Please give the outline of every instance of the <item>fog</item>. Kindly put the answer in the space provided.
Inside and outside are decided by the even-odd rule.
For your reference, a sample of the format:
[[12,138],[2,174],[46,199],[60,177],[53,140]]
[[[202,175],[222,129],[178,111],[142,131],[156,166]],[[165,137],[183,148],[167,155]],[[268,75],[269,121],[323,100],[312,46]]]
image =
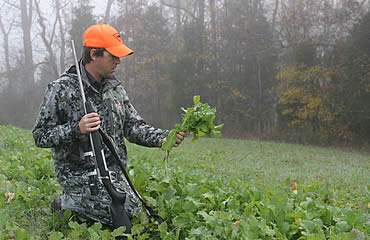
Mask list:
[[61,1],[3,0],[0,4],[0,124],[9,124],[29,129],[33,127],[47,84],[55,80],[73,64],[70,40],[75,40],[79,54],[82,48],[82,35],[88,26],[102,22],[112,25],[123,34],[123,42],[135,51],[135,55],[124,58],[116,74],[125,87],[134,106],[149,124],[164,128],[171,128],[181,120],[181,107],[190,107],[194,95],[201,95],[201,100],[217,108],[217,123],[224,123],[224,137],[262,139],[326,145],[338,144],[359,145],[369,140],[370,134],[370,60],[370,2],[365,0],[159,0]]

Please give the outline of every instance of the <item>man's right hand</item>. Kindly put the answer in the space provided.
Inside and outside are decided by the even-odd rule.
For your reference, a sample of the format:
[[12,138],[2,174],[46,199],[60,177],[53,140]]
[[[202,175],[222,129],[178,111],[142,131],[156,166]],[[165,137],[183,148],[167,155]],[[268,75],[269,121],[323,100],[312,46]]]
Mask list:
[[100,123],[101,123],[100,119],[100,115],[96,113],[90,113],[83,116],[79,123],[80,132],[83,134],[92,132],[97,131],[100,127]]

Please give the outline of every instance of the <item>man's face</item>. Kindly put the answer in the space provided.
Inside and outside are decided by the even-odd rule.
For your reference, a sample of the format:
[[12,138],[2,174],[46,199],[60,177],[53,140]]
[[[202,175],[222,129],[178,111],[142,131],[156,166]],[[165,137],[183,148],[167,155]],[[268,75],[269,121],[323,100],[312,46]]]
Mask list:
[[107,51],[105,49],[103,56],[100,56],[96,57],[95,61],[96,71],[102,78],[112,78],[112,75],[115,71],[118,64],[120,64],[120,60],[119,58],[112,55]]

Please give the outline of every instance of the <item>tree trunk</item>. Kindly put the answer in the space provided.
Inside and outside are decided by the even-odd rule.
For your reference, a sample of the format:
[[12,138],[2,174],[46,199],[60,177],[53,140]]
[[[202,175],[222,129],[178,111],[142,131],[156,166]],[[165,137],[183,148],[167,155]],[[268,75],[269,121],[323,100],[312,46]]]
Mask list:
[[275,29],[276,19],[276,18],[279,6],[279,0],[276,0],[275,3],[274,11],[273,12],[272,24],[271,28],[272,26],[272,32],[274,38]]
[[205,33],[204,28],[205,30],[204,23],[204,16],[205,4],[205,0],[198,0],[198,8],[199,14],[197,19],[197,23],[199,38],[199,55],[200,57],[198,62],[199,76],[202,76],[204,72],[204,60],[203,62],[204,46]]
[[37,13],[39,17],[38,21],[41,29],[41,33],[40,34],[43,42],[48,52],[49,56],[47,64],[51,67],[53,75],[54,75],[54,79],[57,79],[59,75],[58,69],[56,61],[56,56],[53,49],[52,45],[53,43],[53,39],[54,31],[57,20],[57,18],[56,17],[54,27],[52,35],[49,40],[46,35],[46,27],[39,6],[39,2],[35,0],[35,8]]
[[176,45],[175,48],[176,60],[177,62],[179,55],[178,57],[179,52],[178,50],[180,38],[181,24],[181,15],[180,4],[180,0],[176,0],[176,7],[177,5],[176,12],[176,37],[175,41]]
[[29,106],[28,110],[33,111],[35,106],[35,104],[32,98],[32,93],[34,90],[35,79],[34,76],[34,68],[32,47],[31,34],[32,19],[33,5],[33,0],[26,1],[28,0],[20,0],[21,19],[23,35],[24,60],[23,76],[24,86],[24,90],[25,88],[24,94],[25,106]]
[[258,115],[257,113],[258,130],[257,128],[258,133],[262,133],[263,131],[263,127],[264,115],[262,114],[263,108],[262,109],[263,103],[263,91],[262,87],[261,70],[261,60],[259,55],[256,56],[257,67],[257,71],[258,89],[258,100],[257,106]]
[[8,83],[7,91],[9,94],[13,94],[15,90],[14,85],[15,78],[11,68],[9,54],[9,35],[12,27],[12,23],[10,26],[8,30],[6,30],[1,18],[1,15],[0,17],[0,28],[3,35],[4,58],[5,62],[6,72],[6,76]]
[[65,49],[66,43],[65,36],[66,34],[64,30],[62,18],[61,19],[60,13],[61,9],[59,0],[55,0],[56,16],[57,20],[59,24],[60,43],[60,48],[59,65],[60,71],[63,72],[66,70],[65,63]]
[[162,124],[162,120],[161,101],[162,96],[160,93],[160,81],[161,75],[159,63],[158,59],[155,59],[153,65],[154,66],[153,73],[154,73],[153,80],[153,104],[153,111],[155,115],[154,114],[153,119],[156,119],[157,125]]
[[[218,60],[217,35],[216,14],[215,0],[209,0],[209,4],[211,23],[211,27],[210,31],[211,35],[211,51],[210,55],[211,55],[210,77],[210,82],[214,82],[218,81],[218,75],[217,66]],[[220,87],[222,87],[217,84],[216,83],[216,88],[212,87],[210,87],[210,94],[209,92],[210,97],[216,105],[216,107],[220,112],[221,108],[221,102],[219,99],[221,96],[220,91]],[[212,83],[211,86],[213,85]]]
[[109,24],[110,10],[112,5],[114,1],[115,0],[108,0],[105,12],[105,14],[103,22],[107,24],[108,22]]

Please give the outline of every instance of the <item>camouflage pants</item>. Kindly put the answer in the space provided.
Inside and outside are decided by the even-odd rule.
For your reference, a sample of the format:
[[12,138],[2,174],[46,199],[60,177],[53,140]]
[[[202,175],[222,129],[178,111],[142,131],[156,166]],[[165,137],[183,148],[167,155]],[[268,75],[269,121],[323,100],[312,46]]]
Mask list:
[[[110,210],[111,199],[101,181],[97,182],[98,192],[96,195],[92,195],[88,184],[88,178],[83,176],[81,177],[72,176],[60,182],[63,189],[63,193],[61,196],[61,207],[63,211],[69,209],[73,212],[79,215],[99,222],[105,225],[112,226],[111,209]],[[123,179],[121,175],[112,176],[112,181],[114,188],[118,191],[126,194],[126,199],[124,207],[131,218],[134,213],[142,212],[142,208],[137,197],[135,195],[125,179]]]

